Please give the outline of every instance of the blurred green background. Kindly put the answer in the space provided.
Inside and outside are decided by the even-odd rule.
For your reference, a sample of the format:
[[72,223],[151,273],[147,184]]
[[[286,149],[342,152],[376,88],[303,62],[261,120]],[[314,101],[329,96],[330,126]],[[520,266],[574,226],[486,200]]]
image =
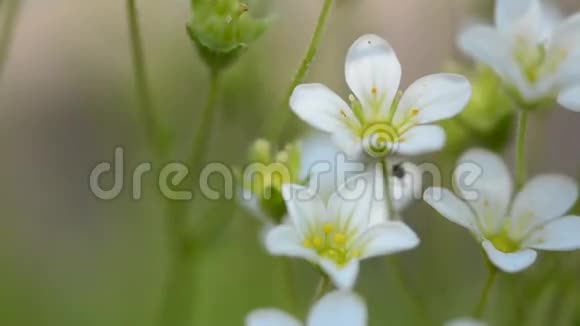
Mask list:
[[[154,325],[160,308],[167,268],[164,212],[152,173],[145,176],[144,200],[131,200],[130,176],[137,163],[151,160],[136,103],[125,4],[120,0],[81,1],[77,0],[23,1],[0,85],[0,205],[0,325],[70,326],[87,325]],[[403,67],[403,87],[422,75],[441,71],[448,63],[462,59],[453,45],[456,32],[474,16],[489,17],[490,1],[476,0],[339,0],[333,11],[327,32],[307,80],[322,82],[342,94],[348,94],[343,76],[344,56],[352,41],[362,34],[373,32],[386,38],[396,50]],[[270,28],[226,74],[212,133],[208,160],[241,165],[251,142],[262,135],[259,126],[278,105],[308,44],[322,1],[302,0],[270,1],[268,11],[275,19]],[[200,224],[199,216],[232,220],[199,258],[195,274],[194,325],[241,325],[246,312],[264,306],[286,307],[279,259],[268,257],[258,240],[261,225],[240,208],[230,217],[201,199],[194,208],[194,225]],[[186,157],[199,112],[206,99],[208,73],[184,29],[189,13],[187,0],[137,1],[155,104],[178,146],[174,154],[175,161]],[[480,250],[468,233],[438,216],[422,202],[417,202],[403,215],[423,241],[418,249],[400,255],[406,278],[437,322],[469,314],[478,297],[486,272]],[[532,268],[515,276],[501,275],[486,316],[496,325],[580,325],[580,253],[544,253]],[[533,115],[529,131],[529,165],[531,174],[555,171],[578,177],[580,156],[577,143],[580,136],[580,117],[568,110],[556,109]],[[356,290],[368,301],[371,325],[416,325],[420,322],[408,296],[392,282],[383,258],[363,264]],[[89,172],[101,161],[112,161],[115,146],[125,147],[125,189],[118,199],[104,202],[92,196],[88,184]],[[301,312],[307,312],[318,275],[305,261],[292,261]],[[437,160],[448,172],[459,149],[453,147],[433,157],[409,158],[416,163]],[[567,15],[580,9],[577,0],[557,1]],[[289,141],[306,127],[293,117]],[[513,153],[511,140],[502,150],[510,163]],[[509,137],[512,124],[506,123],[502,128]],[[0,12],[5,13],[6,1],[0,1]],[[462,140],[476,138],[460,134]]]

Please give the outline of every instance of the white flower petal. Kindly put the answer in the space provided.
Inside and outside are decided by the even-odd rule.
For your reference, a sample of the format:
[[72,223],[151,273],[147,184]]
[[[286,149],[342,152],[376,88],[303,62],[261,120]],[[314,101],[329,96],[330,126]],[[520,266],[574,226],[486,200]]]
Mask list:
[[395,222],[386,222],[379,224],[373,226],[363,233],[357,241],[354,247],[359,249],[362,253],[361,258],[362,259],[385,255],[412,249],[419,245],[420,241],[415,232],[402,222],[397,221]]
[[246,317],[245,322],[245,326],[300,326],[303,324],[290,315],[280,310],[276,309],[259,309],[253,311]]
[[332,138],[335,144],[345,153],[347,157],[354,160],[358,160],[364,156],[363,148],[360,137],[352,133],[350,129],[344,128],[334,132],[332,135]]
[[580,85],[566,89],[559,94],[557,99],[559,104],[565,108],[576,112],[580,112]]
[[483,321],[467,317],[461,317],[463,318],[459,318],[447,321],[444,325],[445,326],[487,326],[487,323],[483,322]]
[[316,252],[310,249],[306,248],[302,245],[303,239],[292,226],[286,225],[279,225],[270,229],[267,233],[265,239],[265,246],[270,255],[279,255],[302,258],[309,260],[317,260],[318,256]]
[[393,122],[397,125],[409,119],[411,119],[419,124],[423,124],[450,118],[461,112],[468,102],[471,96],[471,84],[464,76],[456,74],[442,73],[422,77],[410,85],[402,96],[396,111]]
[[515,21],[522,17],[530,6],[532,0],[496,0],[495,5],[495,11],[494,13],[495,23],[498,28],[503,29],[510,28]]
[[477,25],[465,29],[459,36],[457,42],[459,47],[463,52],[477,61],[485,64],[490,67],[509,84],[512,84],[523,93],[522,95],[526,97],[532,96],[532,92],[531,87],[522,73],[512,53],[513,44],[511,39],[507,36],[502,34],[492,27],[488,26]]
[[542,228],[534,232],[526,242],[525,245],[535,249],[547,250],[564,251],[576,250],[580,249],[580,216],[566,216],[554,220],[550,222]]
[[319,224],[323,222],[327,217],[324,204],[319,196],[312,189],[298,185],[292,184],[286,184],[282,186],[282,194],[285,201],[288,213],[294,226],[302,237]]
[[417,126],[412,128],[402,135],[402,139],[399,140],[399,143],[394,146],[396,152],[402,155],[416,155],[438,151],[444,146],[446,138],[444,130],[440,127],[435,125],[425,125],[423,126]]
[[444,188],[432,187],[426,190],[422,198],[440,214],[452,222],[464,227],[478,235],[482,235],[477,224],[476,218],[467,203],[463,201],[450,191]]
[[359,125],[358,121],[351,110],[349,105],[342,100],[339,96],[322,84],[302,84],[295,88],[290,99],[290,105],[292,109],[298,116],[301,119],[314,127],[323,131],[331,133],[338,129],[345,128],[345,120],[352,124]]
[[510,253],[505,253],[497,250],[491,242],[485,239],[482,244],[482,245],[492,263],[501,270],[508,273],[515,273],[523,270],[532,265],[536,259],[537,255],[536,251],[530,249],[526,249]]
[[564,50],[569,58],[574,56],[580,53],[580,13],[576,13],[563,21],[555,27],[551,38],[548,45],[550,50],[560,51]]
[[356,282],[359,270],[359,263],[358,259],[351,259],[346,265],[342,266],[337,265],[335,261],[327,258],[322,258],[319,263],[322,270],[329,276],[333,283],[338,289],[342,289],[349,290],[353,288]]
[[508,206],[510,202],[513,187],[512,182],[508,168],[500,157],[494,153],[486,150],[477,149],[467,151],[460,159],[454,172],[454,185],[458,194],[472,207],[476,214],[484,233],[495,233],[501,225],[506,215]]
[[562,175],[541,175],[533,178],[526,183],[520,193],[517,194],[514,200],[511,211],[512,225],[512,234],[516,237],[525,235],[528,231],[534,227],[565,214],[573,205],[578,197],[578,187],[574,179]]
[[495,22],[497,27],[502,31],[514,34],[523,35],[537,41],[542,33],[543,22],[542,9],[538,0],[497,0],[495,10]]
[[376,98],[380,99],[384,98],[381,108],[381,112],[387,113],[398,90],[401,77],[401,67],[398,59],[394,51],[387,41],[376,35],[369,35],[363,36],[356,40],[349,50],[346,58],[345,69],[346,82],[356,96],[361,102],[365,111],[370,114],[371,104],[374,95],[372,89],[376,89]]
[[369,218],[374,195],[373,182],[373,174],[369,173],[365,173],[348,179],[331,197],[329,200],[327,209],[329,218],[335,220],[339,229],[345,231],[355,238],[366,229],[369,223]]
[[[358,296],[352,292],[340,291],[335,291],[326,295],[314,305],[309,315],[307,326],[367,326],[367,309],[363,300]],[[279,326],[273,324],[269,326]]]

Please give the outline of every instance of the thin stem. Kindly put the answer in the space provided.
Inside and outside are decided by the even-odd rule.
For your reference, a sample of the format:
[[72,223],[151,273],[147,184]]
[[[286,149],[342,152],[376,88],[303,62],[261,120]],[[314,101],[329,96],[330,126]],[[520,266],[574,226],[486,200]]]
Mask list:
[[217,70],[211,70],[210,81],[208,95],[206,104],[201,113],[201,115],[198,128],[193,141],[191,155],[188,161],[189,162],[191,170],[196,176],[205,157],[210,138],[210,133],[213,122],[215,110],[219,97],[220,87],[220,81],[221,73]]
[[528,112],[525,110],[520,110],[518,125],[517,142],[516,149],[517,171],[517,175],[516,180],[518,189],[521,189],[525,182],[526,176],[526,136],[528,120]]
[[139,24],[136,4],[136,0],[127,0],[127,16],[129,24],[133,67],[137,93],[138,97],[138,104],[143,121],[145,125],[145,130],[146,136],[150,145],[156,154],[161,155],[165,154],[166,150],[165,140],[157,119],[154,107],[147,74],[145,67],[145,59],[144,55],[142,37]]
[[307,51],[288,89],[282,102],[279,106],[277,110],[273,112],[273,116],[267,130],[267,134],[268,138],[275,142],[279,139],[284,129],[288,117],[290,113],[288,109],[290,98],[295,88],[301,83],[302,83],[316,55],[329,19],[334,0],[325,0],[318,19],[318,22]]
[[295,288],[294,274],[292,268],[292,263],[290,259],[286,257],[282,257],[281,262],[283,269],[282,273],[284,279],[283,279],[286,289],[286,301],[289,312],[294,314],[297,313],[297,300]]
[[489,262],[487,262],[488,267],[489,271],[486,283],[481,292],[479,301],[474,310],[473,317],[477,318],[481,318],[484,312],[486,307],[489,300],[489,296],[494,284],[497,277],[498,271],[494,265]]
[[[189,203],[172,202],[167,200],[168,222],[167,230],[170,246],[170,261],[168,273],[169,277],[159,325],[185,326],[191,324],[194,314],[195,288],[195,260],[199,249],[195,240],[188,231]],[[196,175],[205,156],[215,109],[219,96],[220,75],[218,71],[211,71],[210,85],[207,102],[201,113],[200,125],[194,138],[192,153],[189,161],[191,170]]]
[[331,283],[330,285],[330,280],[328,276],[326,274],[322,274],[321,277],[311,301],[311,304],[313,304],[323,297],[325,293],[329,290]]
[[385,159],[380,163],[382,167],[384,178],[384,192],[386,208],[387,215],[387,219],[395,219],[394,212],[393,199],[392,199],[390,183],[390,176],[391,178],[390,171],[388,161]]
[[434,325],[429,315],[427,307],[425,303],[417,293],[412,289],[410,287],[406,281],[397,257],[391,256],[387,258],[387,269],[389,270],[393,280],[399,288],[409,299],[412,303],[420,318],[422,322],[422,325]]
[[18,15],[20,11],[21,5],[22,0],[12,0],[10,1],[5,1],[0,4],[5,6],[5,12],[4,17],[2,17],[3,22],[2,26],[2,30],[0,32],[0,76],[2,76],[6,62],[8,54],[12,41],[15,29]]

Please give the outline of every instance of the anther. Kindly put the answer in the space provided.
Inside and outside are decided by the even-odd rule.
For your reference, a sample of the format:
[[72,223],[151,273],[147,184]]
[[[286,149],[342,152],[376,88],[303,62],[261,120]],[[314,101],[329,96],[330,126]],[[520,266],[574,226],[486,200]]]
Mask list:
[[331,224],[325,224],[322,229],[325,234],[329,234],[333,232],[334,230],[334,226]]
[[337,233],[334,237],[334,242],[339,245],[344,245],[346,242],[346,236],[342,233]]
[[317,236],[313,238],[312,243],[313,244],[315,248],[321,248],[323,244],[323,241],[321,237]]

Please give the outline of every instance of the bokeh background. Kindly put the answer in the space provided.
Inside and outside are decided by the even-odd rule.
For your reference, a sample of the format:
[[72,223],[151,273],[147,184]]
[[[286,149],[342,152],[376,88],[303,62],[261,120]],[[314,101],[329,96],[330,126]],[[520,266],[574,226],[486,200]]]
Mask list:
[[[0,325],[70,326],[87,325],[154,325],[159,311],[167,269],[165,217],[152,173],[145,178],[144,200],[131,200],[130,176],[137,163],[152,160],[136,105],[125,4],[122,0],[79,1],[75,0],[22,0],[13,38],[0,83]],[[306,80],[319,81],[347,95],[342,70],[346,50],[360,34],[372,32],[387,38],[396,50],[403,67],[403,88],[418,77],[447,69],[450,62],[464,62],[454,46],[455,33],[473,17],[490,18],[491,0],[338,0],[322,46]],[[259,127],[279,103],[306,48],[322,1],[302,0],[279,0],[268,3],[267,13],[276,18],[269,29],[226,74],[211,138],[208,160],[243,164],[249,143],[263,134]],[[199,199],[191,216],[195,228],[201,215],[230,220],[199,259],[195,273],[194,325],[241,325],[246,312],[262,306],[285,307],[284,288],[279,261],[267,255],[257,239],[262,225],[239,208],[230,217],[204,213],[216,206]],[[178,145],[174,160],[185,158],[208,87],[208,72],[184,30],[189,13],[187,0],[140,0],[138,4],[147,64],[156,107]],[[423,203],[417,202],[404,215],[423,241],[419,249],[400,255],[406,279],[437,322],[470,313],[484,283],[486,270],[478,246],[465,231],[438,216]],[[516,276],[501,275],[486,316],[497,325],[580,325],[580,252],[544,254],[532,268]],[[580,163],[580,116],[569,111],[556,108],[533,116],[529,130],[529,172],[559,172],[578,177]],[[419,325],[419,320],[409,297],[393,283],[383,259],[363,264],[357,291],[367,299],[372,325]],[[104,202],[91,195],[88,184],[89,172],[101,161],[112,161],[115,146],[125,147],[125,188],[119,198]],[[296,261],[292,265],[302,314],[307,310],[318,276],[306,262]],[[410,159],[419,163],[432,159],[449,168],[459,150],[451,149],[434,156]],[[577,0],[556,2],[567,15],[580,9]],[[292,117],[288,141],[307,128]],[[512,141],[498,148],[511,163]],[[7,1],[0,1],[0,16],[3,21]]]

